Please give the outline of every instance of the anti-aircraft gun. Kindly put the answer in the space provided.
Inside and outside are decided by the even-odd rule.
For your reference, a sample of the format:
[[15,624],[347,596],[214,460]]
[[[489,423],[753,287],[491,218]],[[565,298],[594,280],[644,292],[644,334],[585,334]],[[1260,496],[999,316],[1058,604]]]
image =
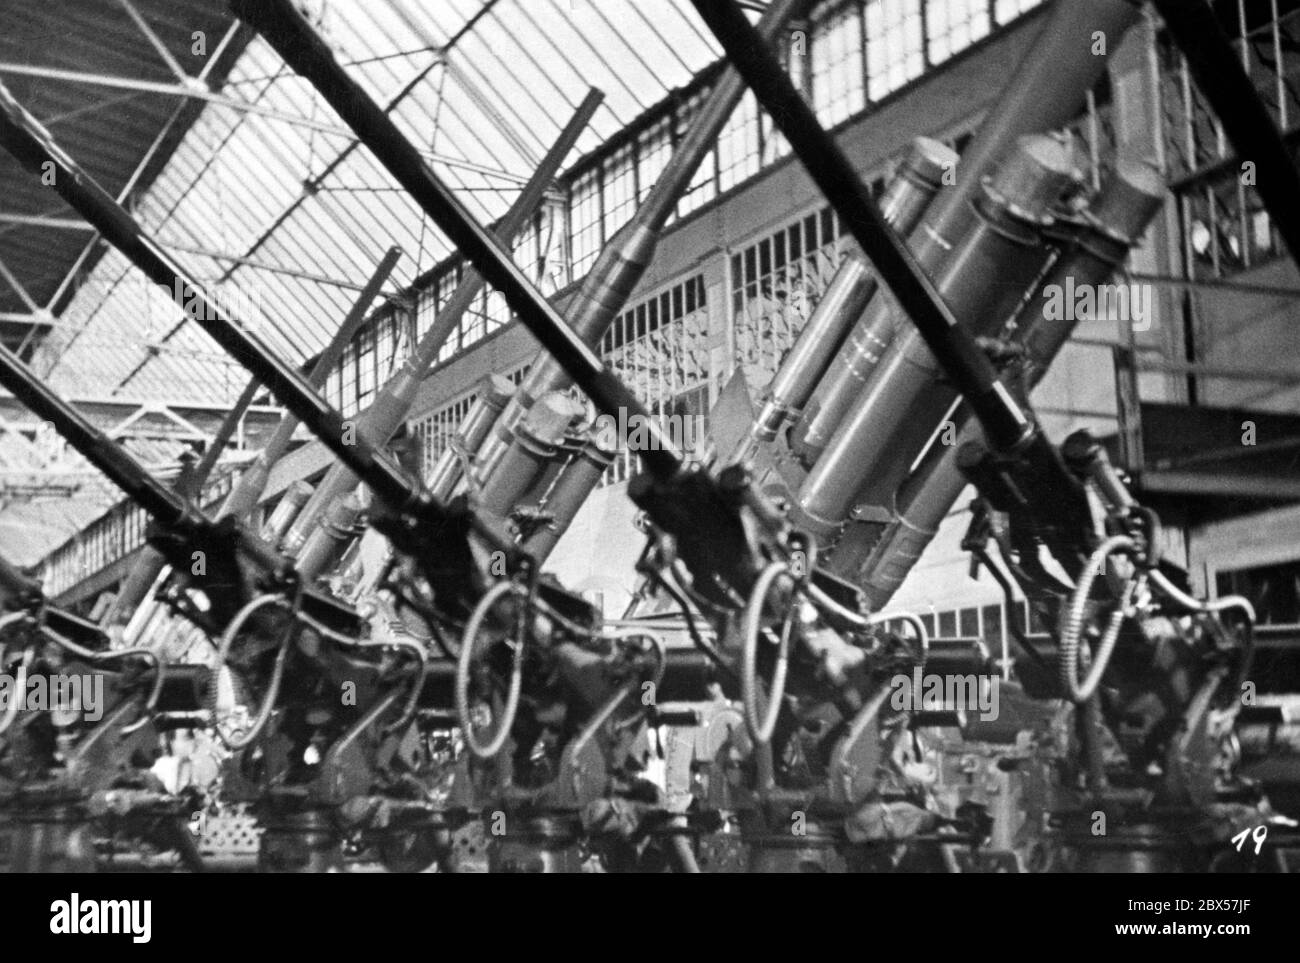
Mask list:
[[[643,562],[650,582],[710,622],[720,658],[733,674],[740,709],[726,699],[694,707],[697,723],[676,732],[697,757],[687,769],[697,797],[692,810],[740,813],[727,832],[701,838],[702,863],[771,869],[799,866],[842,867],[872,855],[857,842],[884,841],[941,824],[909,804],[905,765],[878,732],[891,678],[941,654],[928,652],[925,630],[915,616],[872,609],[838,564],[855,487],[872,463],[846,459],[834,444],[840,421],[851,421],[857,403],[909,376],[935,369],[922,340],[896,315],[919,297],[914,272],[898,291],[909,254],[891,231],[911,235],[921,251],[929,244],[940,289],[969,317],[1006,319],[1028,292],[1054,250],[1046,236],[1078,192],[1075,154],[1068,144],[1034,134],[1071,121],[1105,64],[1079,41],[1100,27],[1117,37],[1137,15],[1131,3],[1059,5],[961,160],[935,142],[919,141],[882,199],[884,219],[841,216],[859,245],[847,257],[762,399],[759,414],[742,426],[715,426],[711,482],[728,497],[715,516],[702,516],[683,494],[689,486],[707,487],[698,473],[664,481],[648,476],[633,480],[629,493],[647,512],[654,537]],[[1029,423],[971,338],[952,334],[950,322],[931,326],[949,379],[941,391],[970,387],[1007,437],[1043,451]],[[948,813],[943,826],[950,839],[975,839],[981,828],[980,813]],[[879,769],[894,770],[897,805],[882,796]],[[913,446],[921,447],[931,431],[915,418]],[[719,518],[737,524],[743,535],[729,539]],[[835,470],[825,471],[820,460],[829,447]],[[876,294],[878,277],[895,298]],[[897,430],[896,421],[884,417],[881,431]],[[764,698],[763,676],[771,677],[771,698]],[[879,469],[897,471],[888,458]]]
[[[646,268],[658,232],[744,90],[737,76],[724,71],[667,167],[630,223],[610,242],[565,310],[572,326],[566,325],[421,162],[416,151],[348,76],[291,4],[235,4],[237,12],[260,31],[291,67],[313,84],[343,119],[540,339],[545,353],[516,392],[489,382],[454,445],[436,464],[429,485],[442,498],[461,491],[474,511],[503,520],[529,563],[519,573],[490,587],[459,626],[454,697],[460,738],[474,760],[472,802],[456,801],[506,822],[492,860],[497,868],[527,869],[573,866],[582,838],[601,835],[583,828],[583,813],[621,793],[625,799],[645,791],[625,759],[647,714],[637,695],[645,684],[663,685],[677,662],[700,676],[709,663],[698,652],[670,654],[654,627],[607,625],[590,605],[537,576],[535,571],[612,458],[611,441],[596,434],[566,391],[571,384],[583,390],[600,414],[633,416],[652,426],[645,456],[649,471],[667,480],[681,474],[680,459],[626,389],[602,365],[593,350]],[[769,9],[760,26],[772,36],[801,3],[785,0]],[[329,554],[328,535],[309,538],[305,554]],[[344,477],[332,490],[336,498],[353,483]],[[482,734],[487,718],[494,734]]]
[[[195,800],[169,793],[149,771],[158,754],[159,718],[171,713],[191,714],[200,705],[208,671],[202,666],[167,667],[148,647],[114,647],[99,626],[48,603],[36,582],[4,564],[5,612],[0,618],[0,665],[14,669],[6,706],[0,714],[0,796],[5,812],[9,871],[94,871],[96,858],[92,821],[111,822],[113,830],[160,850],[176,851],[186,866],[199,869],[200,859],[186,828]],[[38,380],[10,351],[0,349],[0,382],[49,422],[94,465],[162,518],[182,523],[189,507]]]
[[148,745],[150,712],[160,704],[168,681],[159,662],[147,649],[109,649],[107,637],[93,624],[49,603],[37,581],[0,557],[0,672],[4,678],[0,723],[0,843],[4,871],[94,870],[95,844],[85,819],[88,809],[110,809],[125,797],[144,798],[153,805],[134,825],[137,835],[161,849],[176,849],[193,865],[193,841],[183,832],[184,821],[140,771],[106,770],[101,764],[109,742],[140,750]]
[[[868,675],[860,646],[845,642],[838,633],[867,635],[874,643],[881,618],[867,615],[852,586],[812,563],[820,546],[794,530],[747,475],[748,464],[729,469],[715,478],[706,472],[682,470],[676,460],[653,447],[646,457],[648,472],[632,484],[632,496],[645,508],[658,537],[649,567],[666,587],[672,579],[723,627],[714,638],[730,638],[731,663],[696,633],[697,658],[742,695],[751,734],[770,741],[781,703],[774,698],[767,713],[759,713],[757,634],[765,621],[766,595],[774,585],[786,598],[796,592],[810,598],[817,626],[818,656],[799,670],[822,704],[842,702],[836,709],[864,720],[851,745],[866,746],[861,730],[871,723],[881,704],[879,686],[854,693]],[[539,599],[528,585],[509,581],[496,584],[481,600],[467,621],[458,661],[457,706],[464,738],[475,757],[496,758],[511,735],[521,735],[514,752],[535,748],[538,730],[514,732],[524,694],[540,693],[548,673],[573,704],[585,697],[579,686],[610,666],[589,656],[602,635],[593,622],[583,623],[548,599]],[[300,19],[280,4],[244,11],[293,67],[311,80],[396,177],[502,291],[524,321],[548,311],[500,252],[484,240],[344,75]],[[501,513],[523,494],[540,466],[552,457],[574,416],[561,401],[508,403],[521,411],[512,418],[497,414],[502,396],[484,401],[466,424],[466,441],[490,440],[485,465],[466,464],[468,451],[482,455],[481,446],[464,446],[441,462],[435,483],[452,485],[457,472],[482,485],[482,502]],[[970,248],[971,262],[983,268],[997,258],[999,242],[1031,249],[1073,172],[1067,151],[1047,141],[1028,144],[1027,158],[996,187],[1028,194],[1029,212],[1012,208],[1022,197],[989,192]],[[942,358],[952,360],[977,392],[977,403],[997,422],[1003,443],[1024,443],[1052,471],[1057,462],[969,339],[954,338],[933,327]],[[545,867],[564,864],[580,836],[571,827],[581,799],[560,800],[522,791],[514,810],[535,812],[521,838],[500,844],[498,863]],[[626,686],[589,717],[595,723],[566,746],[594,750],[582,763],[543,781],[546,786],[580,783],[575,774],[585,768],[603,772],[611,753],[598,751],[597,738],[634,691]],[[1077,20],[1056,27],[1026,73],[1061,71],[1097,78],[1096,57],[1082,63],[1076,49],[1063,60],[1055,56],[1070,48],[1081,29]],[[998,112],[998,122],[972,153],[992,158],[994,147],[1029,129],[1045,114],[1057,124],[1072,116],[1069,96],[1019,122],[1011,108]],[[470,697],[475,680],[497,686],[494,737],[485,743],[476,732],[475,711],[486,700]],[[861,311],[867,286],[850,271],[844,284],[846,301]],[[1134,11],[1126,4],[1107,10],[1112,20],[1122,26]],[[515,516],[517,539],[526,545],[535,533]],[[661,661],[664,679],[671,678],[676,659],[671,651]],[[904,646],[897,656],[910,665],[920,653]],[[602,410],[603,385],[593,390],[580,381]],[[496,642],[485,648],[478,638],[486,625]],[[591,382],[604,375],[585,358]],[[845,771],[857,767],[851,752],[840,762]],[[557,352],[561,365],[572,370],[575,360]],[[492,491],[509,487],[511,496],[494,500]],[[538,622],[557,636],[539,639]],[[518,449],[518,461],[503,468],[512,449]],[[792,570],[801,560],[809,565],[797,578]],[[889,666],[897,648],[891,644],[883,663]],[[973,286],[971,268],[958,280]],[[786,672],[787,660],[777,658],[778,673]],[[1024,268],[1023,284],[1033,279],[1032,269]],[[767,754],[770,784],[770,748],[761,748],[758,757]],[[1030,180],[1029,186],[1017,184],[1018,172]],[[861,793],[851,779],[847,795]],[[553,819],[556,810],[568,813],[568,819]],[[571,752],[561,765],[580,760]],[[1082,100],[1083,82],[1073,100]],[[781,416],[781,404],[770,413]]]
[[[464,591],[465,584],[455,584],[450,591],[445,583],[449,580],[448,570],[458,574],[464,571],[464,565],[444,567],[436,578],[430,578],[429,565],[426,551],[420,574],[424,582],[424,605],[422,609],[418,601],[410,607],[428,613],[433,609],[436,617],[455,625],[458,619],[463,617],[460,600],[473,593]],[[343,460],[355,472],[349,483],[354,483],[358,476],[376,490],[380,502],[388,502],[384,510],[398,516],[397,522],[388,519],[386,533],[398,546],[400,554],[406,558],[421,557],[421,553],[414,550],[410,540],[403,542],[399,534],[419,527],[419,523],[412,520],[412,516],[420,513],[411,511],[411,506],[397,499],[398,510],[394,511],[392,494],[397,487],[384,477],[379,480],[385,484],[376,484],[373,477],[376,472],[362,473],[355,458],[349,459],[344,456]],[[716,134],[716,127],[724,121],[740,92],[740,85],[733,78],[729,80],[730,94],[717,96],[711,109],[713,116],[702,127],[704,133],[696,132],[692,137],[706,146],[711,137],[710,124]],[[245,607],[236,612],[231,624],[223,634],[220,650],[219,667],[225,667],[227,663],[227,648],[234,638],[244,627],[243,620],[258,610],[254,606],[270,607],[276,604],[268,593],[248,602]],[[284,678],[282,657],[278,656],[271,664],[269,674],[264,671],[260,674],[267,682],[267,693],[261,696],[260,708],[254,723],[255,732],[263,724],[274,707],[277,687]],[[618,306],[607,289],[623,282],[617,271],[619,258],[611,258],[606,275],[608,284],[595,286],[587,295],[588,301],[601,295],[607,301],[588,307],[593,310],[606,310],[611,317]],[[256,352],[250,352],[247,345],[219,323],[208,328],[221,344],[229,348],[241,361],[256,356]],[[603,385],[597,385],[595,389],[588,392],[599,399],[603,393],[607,411],[630,410],[634,412],[638,410],[634,401],[627,399],[628,403],[614,404],[624,399],[620,386],[613,386],[613,390]],[[314,622],[308,625],[307,636],[323,636],[341,644],[347,644],[342,634]],[[152,262],[149,251],[145,251],[142,257],[140,250],[127,250],[128,256],[137,255],[132,259],[147,272],[159,273],[159,265]],[[656,216],[661,223],[671,209],[665,191],[656,196],[657,209]],[[551,343],[559,343],[563,349],[573,353],[576,347],[581,362],[586,362],[588,354],[579,342],[568,343],[551,338]],[[131,228],[127,227],[116,235],[129,249],[134,247]],[[690,168],[680,163],[678,169],[685,172],[685,176],[678,178],[683,186],[689,178]],[[418,686],[411,690],[411,698],[407,709],[414,707],[418,691],[423,690]],[[785,17],[794,8],[792,3],[782,4],[781,18]],[[320,418],[307,421],[309,427],[320,433]],[[94,198],[84,209],[95,212],[97,202],[104,198]],[[273,382],[268,382],[274,394],[284,388],[284,378],[279,386]],[[309,618],[296,613],[291,624],[298,624]],[[385,513],[373,512],[380,523],[379,527],[383,527]],[[312,832],[311,827],[302,827],[301,837],[309,837]],[[337,432],[327,431],[325,435],[334,436],[334,446],[337,450]],[[297,404],[305,410],[308,406],[306,401],[298,397]],[[500,545],[501,541],[488,538],[487,545]],[[283,644],[277,651],[283,654],[288,648]],[[436,605],[431,607],[427,604],[430,599],[436,599]],[[582,364],[577,364],[578,371],[586,373]],[[638,238],[637,243],[644,246],[645,238]],[[331,428],[335,427],[327,417],[325,423]],[[625,283],[629,290],[634,277]],[[123,227],[121,220],[116,218],[119,229]],[[410,650],[415,650],[419,646],[406,646]],[[569,365],[573,368],[573,359],[569,358]],[[511,551],[512,562],[517,558]],[[112,233],[106,232],[106,236],[115,237]],[[362,461],[362,466],[373,468]],[[220,322],[219,313],[213,313]],[[110,211],[109,220],[115,219]],[[294,390],[291,385],[288,389],[292,394]],[[298,573],[294,572],[293,576],[296,581]],[[544,344],[549,339],[542,337]],[[490,522],[481,527],[490,527]],[[291,828],[290,835],[297,831]],[[475,523],[467,522],[467,527]],[[467,516],[461,515],[463,521]],[[103,214],[102,208],[98,213]]]
[[[349,605],[300,581],[288,560],[274,551],[232,514],[211,522],[186,500],[150,477],[138,463],[61,401],[11,354],[0,355],[0,375],[18,398],[54,424],[67,441],[154,518],[149,540],[191,585],[188,591],[175,593],[171,601],[212,640],[216,648],[214,675],[229,668],[249,687],[258,707],[250,729],[227,740],[239,750],[254,743],[282,701],[276,728],[290,732],[299,745],[290,782],[311,783],[319,769],[306,748],[315,745],[333,746],[349,733],[348,748],[357,747],[356,724],[367,710],[382,721],[371,742],[409,724],[408,699],[397,695],[423,686],[424,650],[395,640],[367,647],[367,624]],[[387,453],[348,432],[340,414],[322,401],[306,382],[227,316],[200,286],[148,239],[126,212],[53,143],[52,138],[4,91],[0,91],[0,143],[33,169],[52,162],[56,172],[54,189],[156,283],[182,286],[195,320],[247,367],[344,462],[350,465],[391,511],[378,522],[407,553],[425,559],[422,572],[447,607],[464,606],[475,590],[476,569],[468,539],[471,529],[479,532],[486,545],[510,545],[489,526],[432,500]],[[290,804],[270,807],[270,828],[263,838],[269,861],[276,862],[277,840],[290,850],[319,836],[320,811]],[[357,699],[350,706],[337,696],[344,682],[355,687]]]
[[[100,620],[101,627],[129,643],[141,637],[155,639],[159,633],[178,634],[190,623],[173,615],[162,599],[171,593],[173,581],[164,554],[146,544]],[[291,414],[285,414],[254,459],[243,467],[215,516],[245,517],[255,512],[262,498],[273,467],[289,450],[301,422]],[[320,388],[357,332],[401,256],[401,249],[390,247],[363,288],[340,326],[317,358],[307,378],[313,388]],[[196,496],[214,467],[238,420],[261,388],[259,380],[253,377],[215,434],[210,448],[186,480],[186,491]],[[263,538],[273,547],[277,547],[284,518],[301,505],[311,487],[304,482],[289,489],[263,526]]]
[[[1047,158],[1046,146],[1011,130],[1011,117],[1049,130],[1068,120],[1088,81],[1044,111],[1054,74],[1085,80],[1089,67],[1054,44],[1071,38],[1052,31],[1083,15],[1091,28],[1108,4],[1060,5],[969,152],[984,163],[965,172],[980,177],[927,211],[924,234],[953,257],[913,252],[886,230],[860,181],[732,4],[698,2],[697,7],[879,272],[914,328],[897,329],[877,366],[803,479],[790,519],[819,533],[830,569],[863,586],[878,614],[966,482],[974,483],[981,497],[967,545],[993,567],[984,545],[992,537],[1024,594],[1058,621],[1053,654],[1024,639],[999,719],[986,727],[956,712],[951,745],[885,742],[876,758],[829,775],[879,781],[845,829],[847,836],[893,843],[866,864],[881,867],[1202,869],[1231,832],[1270,814],[1265,800],[1234,776],[1223,745],[1239,683],[1249,669],[1251,607],[1241,598],[1197,601],[1159,557],[1158,521],[1134,500],[1098,444],[1082,432],[1054,447],[1033,419],[1023,394],[1069,336],[1070,326],[1008,301],[964,319],[965,302],[945,296],[961,290],[963,238],[977,237],[996,197],[1013,200],[1032,169],[1007,151],[1012,135],[1020,152]],[[1139,237],[1163,195],[1159,176],[1142,162],[1120,157],[1097,197],[1075,204],[1059,193],[1037,219],[1046,251],[1022,278],[1021,296],[1076,272],[1091,283],[1109,277]],[[799,600],[818,601],[815,582],[778,560],[769,567],[746,603],[743,685],[748,729],[760,747],[799,702],[785,680],[800,652],[814,650],[817,620]],[[938,441],[908,478],[908,469],[960,393],[968,441],[952,454]],[[1251,143],[1268,157],[1287,190],[1300,185],[1277,137],[1264,144],[1256,133]],[[806,865],[825,866],[827,845],[787,839],[783,847]],[[910,812],[887,808],[894,772],[911,780]],[[881,507],[868,527],[845,531],[856,504]],[[755,679],[768,674],[768,712],[759,713]],[[835,766],[844,743],[831,723],[831,752],[819,760]],[[916,802],[943,793],[954,808],[947,813]],[[1097,812],[1119,826],[1110,837],[1096,834]],[[934,849],[895,845],[904,837],[921,844],[939,826]],[[760,755],[759,792],[774,785]],[[878,716],[889,692],[876,687],[873,705]],[[790,449],[806,457],[809,449],[796,434]],[[1236,626],[1219,615],[1231,609],[1245,618]],[[1110,4],[1120,25],[1134,13]],[[760,638],[770,631],[773,642],[765,659]],[[1039,553],[1051,554],[1056,570],[1045,568]],[[1235,69],[1226,42],[1222,59]]]

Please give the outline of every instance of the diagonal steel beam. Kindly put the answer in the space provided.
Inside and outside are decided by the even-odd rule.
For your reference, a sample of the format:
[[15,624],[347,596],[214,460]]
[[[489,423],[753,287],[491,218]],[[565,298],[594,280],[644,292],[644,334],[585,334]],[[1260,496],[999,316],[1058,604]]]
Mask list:
[[130,0],[118,0],[140,31],[154,48],[172,73],[184,84],[190,83],[194,79],[187,75],[167,46],[136,8]]
[[[125,201],[151,163],[184,111],[186,105],[183,101],[174,108],[141,158],[117,196],[119,202]],[[46,310],[51,312],[78,276],[82,266],[94,250],[99,239],[97,232],[85,245],[47,303]],[[234,22],[226,31],[198,76],[198,80],[205,83],[239,33],[240,23]],[[88,325],[94,316],[93,312],[77,333],[63,346],[65,350]],[[20,355],[25,350],[33,335],[29,335],[20,347]]]
[[167,238],[158,238],[156,242],[169,250],[198,255],[313,282],[360,292],[365,286],[357,283],[297,269],[282,266],[260,259],[207,248],[200,245],[182,243]]
[[41,308],[5,263],[3,259],[0,259],[0,276],[19,297],[31,313],[36,314],[40,312]]
[[0,212],[0,224],[8,224],[27,227],[37,227],[56,230],[71,230],[85,232],[93,232],[93,228],[85,222],[67,218]]
[[[346,128],[216,93],[197,80],[191,84],[166,83],[133,78],[0,61],[0,73],[37,77],[43,79],[112,87],[161,95],[200,100],[244,113],[256,115],[353,141],[357,138]],[[422,156],[433,162],[517,184],[523,183],[527,178],[519,174],[430,151],[421,151]]]
[[601,359],[570,327],[516,265],[511,254],[473,216],[421,158],[419,153],[386,113],[338,64],[332,52],[287,0],[234,0],[233,5],[241,17],[254,25],[294,70],[309,80],[391,174],[484,277],[500,293],[528,331],[541,343],[602,413],[634,419],[647,428],[648,446],[641,453],[648,470],[659,479],[675,478],[682,466],[680,455],[638,398],[606,367]]

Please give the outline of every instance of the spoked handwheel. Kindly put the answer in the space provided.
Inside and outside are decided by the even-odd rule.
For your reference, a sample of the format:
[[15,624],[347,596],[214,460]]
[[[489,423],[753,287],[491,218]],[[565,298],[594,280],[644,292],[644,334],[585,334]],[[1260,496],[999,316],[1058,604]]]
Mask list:
[[775,731],[783,699],[788,668],[791,635],[798,602],[792,595],[776,629],[777,656],[772,678],[767,687],[766,710],[759,712],[758,650],[760,636],[764,634],[764,615],[771,589],[781,578],[797,584],[798,580],[787,561],[776,561],[767,566],[757,578],[744,611],[742,624],[743,638],[741,681],[743,712],[747,728],[753,741],[759,746],[769,744]]
[[[525,644],[526,608],[529,593],[525,587],[513,581],[503,581],[492,586],[483,596],[466,623],[458,657],[455,684],[456,710],[466,747],[477,759],[490,759],[500,751],[508,738],[516,716],[521,694]],[[494,703],[495,731],[489,741],[481,741],[473,715],[470,694],[471,681],[477,670],[492,678],[486,660],[497,637],[482,647],[478,643],[484,623],[497,605],[508,596],[514,596],[519,608],[511,624],[514,632],[511,672],[504,704]]]

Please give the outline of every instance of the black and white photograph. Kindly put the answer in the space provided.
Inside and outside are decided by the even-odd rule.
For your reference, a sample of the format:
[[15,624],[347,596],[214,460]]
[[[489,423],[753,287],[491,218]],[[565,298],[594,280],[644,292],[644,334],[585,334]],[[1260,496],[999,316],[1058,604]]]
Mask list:
[[[0,889],[42,894],[30,931],[148,943],[166,910],[119,894],[223,900],[260,874],[836,874],[1053,876],[1017,893],[1042,909],[1090,894],[1095,935],[1264,936],[1244,881],[1300,871],[1300,0],[0,0]],[[956,880],[950,895],[989,902],[996,889]],[[490,895],[488,880],[430,892]],[[1111,876],[1101,892],[1065,878]],[[705,896],[665,883],[681,906]]]

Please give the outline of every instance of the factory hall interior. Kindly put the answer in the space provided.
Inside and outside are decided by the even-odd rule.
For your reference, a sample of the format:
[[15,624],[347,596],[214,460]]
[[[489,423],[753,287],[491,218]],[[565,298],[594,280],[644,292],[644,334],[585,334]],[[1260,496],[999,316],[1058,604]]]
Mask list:
[[1300,862],[1300,0],[6,0],[0,10],[0,865],[4,873],[1288,873]]

